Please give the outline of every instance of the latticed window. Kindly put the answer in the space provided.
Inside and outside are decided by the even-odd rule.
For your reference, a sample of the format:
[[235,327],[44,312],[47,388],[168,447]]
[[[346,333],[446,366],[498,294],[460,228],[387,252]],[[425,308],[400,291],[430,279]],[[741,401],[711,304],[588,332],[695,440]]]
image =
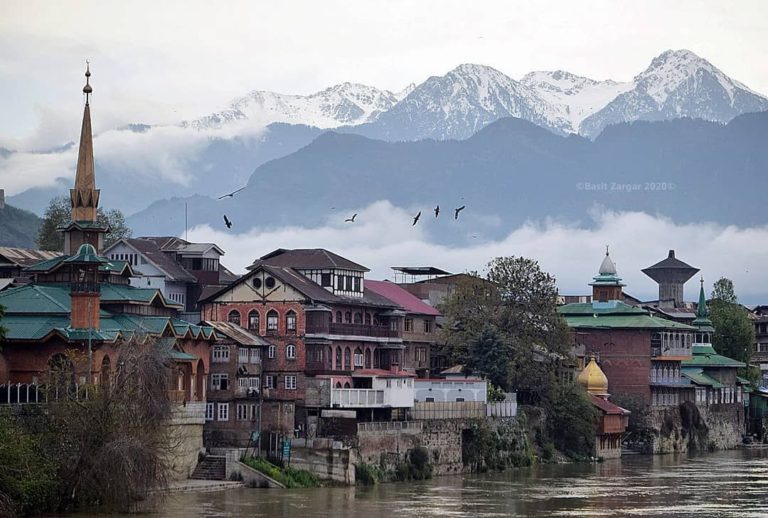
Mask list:
[[295,359],[296,357],[296,346],[292,344],[290,344],[286,346],[286,358],[289,359]]
[[260,316],[257,310],[251,310],[248,315],[248,329],[255,331],[258,333],[260,324]]
[[267,314],[267,332],[277,332],[278,328],[278,313],[274,310],[270,310]]
[[289,311],[286,315],[286,332],[296,332],[296,313],[293,311]]
[[228,321],[233,324],[240,325],[241,321],[241,316],[238,310],[231,310],[228,315]]

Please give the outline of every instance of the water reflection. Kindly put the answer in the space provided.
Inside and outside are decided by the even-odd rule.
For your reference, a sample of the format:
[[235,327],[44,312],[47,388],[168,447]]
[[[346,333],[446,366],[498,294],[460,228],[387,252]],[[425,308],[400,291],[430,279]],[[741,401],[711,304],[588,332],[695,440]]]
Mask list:
[[294,491],[241,489],[210,493],[183,494],[170,498],[159,514],[170,517],[296,517],[359,516],[367,518],[392,517],[560,516],[571,517],[636,516],[756,517],[768,515],[768,450],[742,450],[694,457],[680,456],[633,456],[600,464],[549,465],[494,474],[442,477],[419,483],[384,484],[371,488],[328,488]]

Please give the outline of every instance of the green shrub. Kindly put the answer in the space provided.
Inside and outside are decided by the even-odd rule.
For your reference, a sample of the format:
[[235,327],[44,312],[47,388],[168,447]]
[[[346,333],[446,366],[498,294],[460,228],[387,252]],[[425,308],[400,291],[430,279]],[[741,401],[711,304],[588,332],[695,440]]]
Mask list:
[[398,463],[395,469],[394,478],[400,481],[421,480],[430,479],[432,476],[432,466],[429,461],[429,452],[424,447],[417,447],[408,453],[406,461]]
[[375,485],[381,481],[383,477],[383,474],[381,470],[375,466],[374,466],[365,463],[355,464],[355,472],[356,484],[366,486],[371,486]]
[[247,458],[243,460],[243,463],[264,474],[288,488],[309,487],[319,487],[321,484],[317,476],[309,471],[301,470],[289,467],[281,468],[261,458]]

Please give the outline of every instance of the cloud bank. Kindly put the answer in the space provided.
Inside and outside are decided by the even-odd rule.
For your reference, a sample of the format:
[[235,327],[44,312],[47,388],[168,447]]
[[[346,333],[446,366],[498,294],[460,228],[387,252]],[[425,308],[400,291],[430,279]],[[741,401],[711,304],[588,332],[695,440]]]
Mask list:
[[[208,226],[195,227],[189,231],[189,240],[218,243],[226,252],[222,263],[240,274],[255,259],[277,248],[326,248],[370,268],[369,279],[392,279],[391,266],[432,265],[453,272],[482,271],[489,260],[497,256],[518,255],[538,260],[543,269],[554,275],[562,294],[587,294],[592,292],[588,284],[596,274],[607,244],[626,286],[625,291],[644,300],[657,297],[657,285],[639,270],[666,258],[669,249],[675,249],[678,258],[700,269],[709,294],[713,282],[723,276],[733,279],[741,302],[750,305],[768,300],[768,269],[762,266],[768,263],[768,226],[745,228],[708,223],[678,224],[667,218],[639,212],[594,211],[586,223],[566,224],[553,221],[531,221],[512,230],[501,240],[487,240],[469,235],[464,246],[445,246],[435,242],[429,234],[429,214],[423,215],[424,221],[412,227],[412,211],[383,200],[358,210],[356,224],[343,223],[348,214],[337,214],[308,227],[254,228],[242,233],[225,232]],[[693,301],[698,293],[698,276],[686,284],[686,298]]]

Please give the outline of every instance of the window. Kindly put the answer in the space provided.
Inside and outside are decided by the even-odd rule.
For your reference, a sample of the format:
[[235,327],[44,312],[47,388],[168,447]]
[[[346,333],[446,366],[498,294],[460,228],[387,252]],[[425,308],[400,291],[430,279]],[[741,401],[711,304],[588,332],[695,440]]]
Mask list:
[[228,374],[216,373],[211,375],[211,391],[224,390],[228,390]]
[[330,273],[322,273],[321,276],[321,286],[324,287],[332,287],[332,278]]
[[249,352],[248,348],[241,347],[239,348],[238,349],[238,363],[248,363],[249,356]]
[[265,375],[264,380],[264,387],[268,389],[273,389],[274,387],[274,376],[272,375]]
[[342,321],[342,315],[341,311],[337,311],[336,314],[336,320],[335,318],[336,323],[341,323]]
[[285,389],[288,390],[295,390],[296,388],[296,375],[286,375],[285,378]]
[[254,331],[259,332],[260,322],[260,316],[257,310],[251,310],[248,315],[248,329]]
[[265,280],[265,285],[267,289],[272,289],[275,287],[276,283],[275,279],[272,277],[267,277]]
[[286,315],[286,331],[296,333],[296,313],[291,310]]
[[260,386],[259,383],[259,378],[254,376],[248,376],[246,377],[242,377],[238,379],[238,385],[240,389],[246,390],[250,389],[254,389],[258,390]]
[[254,288],[258,290],[260,290],[262,286],[262,282],[261,278],[258,277],[254,277],[252,283]]
[[341,347],[337,347],[336,350],[336,360],[335,365],[337,370],[341,370],[342,368],[342,351]]
[[352,314],[350,311],[346,311],[348,312],[345,312],[345,323],[352,323]]
[[250,350],[250,363],[255,364],[261,363],[261,352],[259,348],[253,348],[251,349]]
[[435,400],[435,398],[433,397],[429,397],[425,398],[425,401],[428,402],[434,402]]
[[353,291],[357,292],[361,292],[362,291],[361,286],[361,278],[359,277],[354,277],[353,281],[354,281],[353,287]]
[[257,420],[258,410],[258,406],[255,404],[251,404],[249,408],[249,417],[250,421],[255,421]]
[[206,403],[206,407],[205,420],[208,421],[213,421],[214,419],[214,403]]
[[365,368],[371,368],[371,353],[370,349],[366,349],[364,354],[365,358]]
[[413,319],[411,318],[405,318],[404,321],[404,331],[408,332],[412,332],[413,330]]
[[270,310],[267,314],[267,333],[276,333],[278,330],[278,313],[274,310]]
[[365,315],[365,325],[371,325],[371,314],[366,312]]
[[215,363],[225,363],[229,361],[229,347],[224,345],[218,345],[213,347],[212,354],[212,361]]
[[454,400],[456,400],[456,402],[463,402],[466,400],[462,397],[458,397]]
[[270,344],[268,348],[268,358],[273,359],[275,358],[276,354],[276,347],[274,344]]
[[427,333],[431,333],[432,331],[432,321],[430,320],[425,319],[423,322],[424,324],[424,332]]
[[352,276],[345,276],[345,291],[352,291],[353,285]]
[[344,366],[345,370],[351,370],[351,351],[349,347],[346,347],[344,353]]
[[228,321],[233,324],[240,325],[241,320],[239,311],[235,310],[233,310],[229,312],[228,317]]
[[218,417],[218,421],[229,421],[229,403],[217,403]]
[[364,356],[362,352],[361,353],[359,349],[355,351],[354,358],[354,366],[362,368],[364,365]]
[[244,404],[237,404],[236,406],[236,410],[237,420],[239,421],[243,421],[247,420],[247,414],[248,406]]
[[363,322],[363,320],[362,313],[358,312],[355,312],[354,317],[354,323],[357,324],[362,324]]
[[426,362],[426,348],[422,347],[417,347],[414,351],[414,360],[417,362]]
[[289,359],[295,359],[296,357],[296,346],[292,344],[288,344],[286,347],[286,358]]

